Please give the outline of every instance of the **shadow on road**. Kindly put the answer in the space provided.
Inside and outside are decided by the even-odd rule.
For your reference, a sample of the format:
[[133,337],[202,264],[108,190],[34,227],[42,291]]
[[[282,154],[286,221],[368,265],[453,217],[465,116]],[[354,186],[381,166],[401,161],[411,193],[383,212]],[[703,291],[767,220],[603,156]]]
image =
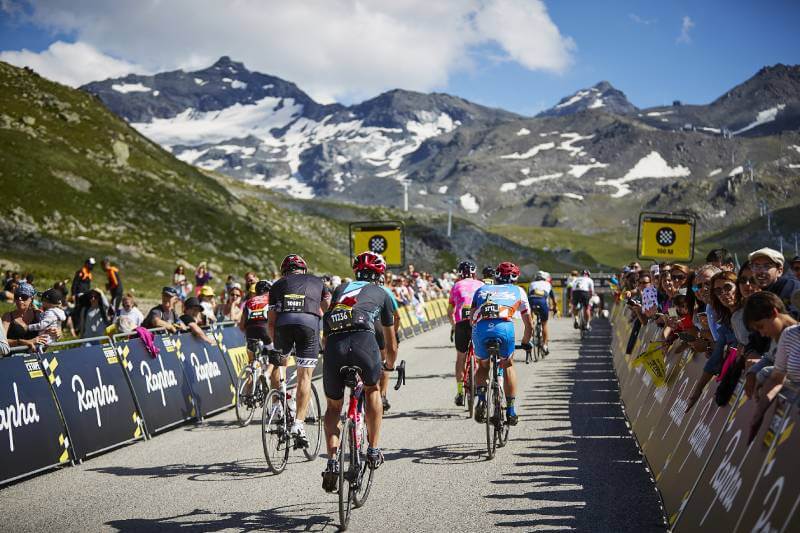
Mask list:
[[426,411],[422,410],[418,410],[399,412],[390,412],[382,417],[386,420],[409,418],[413,420],[428,421],[459,420],[464,420],[466,417],[466,409],[463,414],[456,413],[451,409],[446,410],[442,409],[431,409]]
[[471,463],[482,462],[486,461],[485,448],[485,443],[454,443],[424,448],[412,449],[408,448],[394,449],[385,449],[384,453],[386,461],[400,459],[411,459],[412,463],[423,464],[437,464],[441,465],[458,463],[462,464]]
[[[502,504],[490,512],[499,516],[495,526],[531,529],[569,529],[581,531],[649,532],[665,530],[657,493],[641,461],[641,457],[624,421],[610,353],[610,326],[606,320],[594,320],[592,332],[580,343],[574,343],[579,355],[578,360],[554,359],[537,374],[546,380],[538,380],[534,388],[525,392],[522,417],[557,423],[541,429],[540,437],[514,440],[527,443],[527,450],[516,454],[520,459],[514,469],[492,482],[505,490],[484,497]],[[552,381],[559,385],[552,391],[546,385]],[[558,432],[571,431],[568,435],[551,435]],[[562,392],[568,383],[570,394]],[[509,491],[509,487],[516,487],[519,492]],[[559,349],[567,348],[565,341]]]
[[[176,464],[142,467],[128,467],[114,466],[94,468],[89,469],[90,471],[125,477],[170,478],[174,477],[185,478],[195,481],[228,481],[241,478],[251,479],[266,477],[273,475],[269,470],[265,460],[261,457],[256,459],[248,459],[225,462],[202,464]],[[305,461],[305,459],[298,456],[294,458],[290,456],[290,463]]]
[[126,519],[109,521],[105,524],[122,532],[144,531],[151,532],[194,531],[214,531],[227,530],[239,532],[265,531],[322,531],[326,529],[333,531],[339,529],[329,514],[333,506],[322,506],[318,504],[309,503],[273,508],[256,513],[242,512],[216,513],[200,509],[174,516],[150,519],[146,518]]

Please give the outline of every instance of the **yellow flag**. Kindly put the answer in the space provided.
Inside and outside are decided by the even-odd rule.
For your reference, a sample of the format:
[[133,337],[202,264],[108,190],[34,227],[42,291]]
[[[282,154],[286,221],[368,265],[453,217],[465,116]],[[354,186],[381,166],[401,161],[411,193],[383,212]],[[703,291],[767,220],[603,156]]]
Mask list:
[[666,369],[666,365],[664,355],[661,348],[663,343],[659,341],[648,343],[647,349],[633,361],[633,366],[644,365],[646,370],[650,375],[655,385],[658,387],[665,385]]

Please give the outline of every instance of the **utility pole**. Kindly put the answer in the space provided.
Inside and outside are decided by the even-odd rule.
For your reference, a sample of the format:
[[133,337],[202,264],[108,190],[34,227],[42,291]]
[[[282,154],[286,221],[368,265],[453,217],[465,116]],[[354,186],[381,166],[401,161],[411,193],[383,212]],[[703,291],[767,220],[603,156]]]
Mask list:
[[784,253],[783,242],[783,237],[781,234],[779,237],[779,248],[782,255]]
[[798,250],[798,233],[794,233],[793,235],[794,239],[795,256],[800,255],[800,253]]
[[447,237],[450,238],[452,234],[452,205],[453,204],[449,203],[448,208],[448,214],[447,233]]
[[404,190],[404,210],[406,213],[409,209],[408,200],[408,192],[409,184],[405,179],[402,183]]

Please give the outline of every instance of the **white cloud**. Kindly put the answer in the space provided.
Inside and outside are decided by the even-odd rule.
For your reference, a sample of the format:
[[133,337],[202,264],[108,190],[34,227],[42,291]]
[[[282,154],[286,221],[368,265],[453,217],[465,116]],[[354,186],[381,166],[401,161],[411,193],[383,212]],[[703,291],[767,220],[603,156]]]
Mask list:
[[638,24],[645,25],[649,25],[654,23],[657,21],[654,19],[647,19],[639,16],[639,15],[630,12],[629,17],[630,19]]
[[[568,37],[562,36],[548,14],[542,0],[394,0],[308,0],[301,2],[286,1],[239,0],[233,4],[216,0],[132,0],[109,2],[105,0],[28,0],[28,21],[52,32],[73,35],[76,41],[151,72],[179,68],[191,70],[208,66],[223,54],[245,63],[248,68],[276,75],[294,82],[320,101],[360,99],[394,87],[425,91],[443,88],[454,72],[470,68],[475,54],[488,54],[494,43],[511,59],[529,69],[563,72],[570,65],[574,42]],[[108,72],[77,73],[83,67],[80,61],[70,61],[73,78],[89,79],[104,78],[116,73]]]
[[681,32],[680,33],[676,40],[676,43],[681,44],[690,44],[692,41],[690,34],[690,31],[695,25],[694,21],[688,16],[684,16],[682,20]]
[[125,61],[115,59],[102,53],[92,46],[84,43],[68,43],[57,41],[50,45],[48,49],[38,53],[24,49],[20,51],[0,51],[0,60],[19,66],[28,66],[43,76],[56,81],[75,87],[93,81],[123,76],[133,72],[142,72],[143,69]]

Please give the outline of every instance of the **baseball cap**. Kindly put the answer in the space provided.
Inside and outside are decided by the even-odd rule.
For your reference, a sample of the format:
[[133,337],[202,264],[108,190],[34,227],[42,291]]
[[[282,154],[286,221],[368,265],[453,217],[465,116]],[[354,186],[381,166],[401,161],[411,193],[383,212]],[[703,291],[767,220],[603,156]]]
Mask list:
[[200,294],[202,296],[214,296],[215,294],[214,290],[211,286],[205,285],[201,287]]
[[800,262],[800,255],[795,255],[789,262],[790,264],[794,264],[795,263]]
[[179,296],[177,291],[174,287],[170,286],[164,286],[162,289],[161,294],[175,297]]
[[202,309],[203,307],[199,300],[195,297],[190,297],[185,300],[184,304],[183,304],[185,309],[192,308],[190,307],[200,308]]
[[86,263],[92,266],[96,264],[96,261],[94,257],[89,257],[88,259],[87,257]]
[[757,250],[749,254],[748,260],[752,262],[754,260],[759,257],[765,257],[774,263],[780,266],[783,266],[785,259],[782,253],[776,250],[771,248],[766,247]]
[[63,295],[60,291],[56,289],[50,288],[45,291],[42,295],[41,300],[52,304],[60,304],[63,299]]

